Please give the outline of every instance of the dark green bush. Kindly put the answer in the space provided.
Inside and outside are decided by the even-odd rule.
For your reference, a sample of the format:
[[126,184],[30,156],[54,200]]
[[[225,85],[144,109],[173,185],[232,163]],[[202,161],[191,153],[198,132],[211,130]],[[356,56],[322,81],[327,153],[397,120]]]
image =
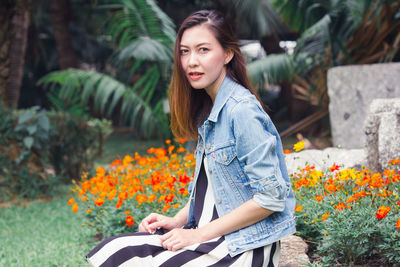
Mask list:
[[81,170],[91,166],[94,156],[101,151],[103,137],[110,132],[110,122],[93,119],[89,120],[82,116],[76,116],[66,113],[47,112],[36,107],[24,110],[11,111],[0,107],[0,200],[8,200],[13,197],[28,198],[33,198],[50,192],[53,186],[79,178]]

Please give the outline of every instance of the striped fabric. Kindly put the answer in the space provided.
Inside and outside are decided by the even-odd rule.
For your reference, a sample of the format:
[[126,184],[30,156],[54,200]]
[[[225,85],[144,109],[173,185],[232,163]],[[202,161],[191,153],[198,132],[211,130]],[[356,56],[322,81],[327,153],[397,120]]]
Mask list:
[[[155,234],[145,233],[139,233],[125,234],[108,238],[103,241],[97,246],[87,255],[87,259],[92,266],[110,267],[113,266],[135,266],[146,267],[150,266],[175,267],[179,266],[192,267],[200,267],[207,266],[211,267],[234,266],[238,267],[249,266],[253,267],[266,266],[278,266],[280,250],[279,241],[270,245],[245,252],[234,257],[231,257],[228,252],[227,244],[223,237],[218,237],[203,243],[197,243],[174,252],[166,250],[162,247],[160,237],[164,229],[160,229]],[[211,185],[210,187],[208,181],[207,163],[204,158],[196,186],[194,213],[198,228],[219,217],[214,204],[214,198]]]

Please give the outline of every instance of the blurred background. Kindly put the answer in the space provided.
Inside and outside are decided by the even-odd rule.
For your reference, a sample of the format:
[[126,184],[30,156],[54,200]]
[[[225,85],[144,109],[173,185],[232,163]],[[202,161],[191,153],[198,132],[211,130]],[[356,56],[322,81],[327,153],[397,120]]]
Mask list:
[[[184,18],[194,11],[202,9],[217,9],[226,15],[239,39],[242,50],[247,59],[249,77],[270,110],[270,114],[281,135],[285,148],[289,148],[299,140],[307,139],[308,148],[324,148],[332,145],[329,119],[327,85],[327,70],[334,66],[391,62],[399,62],[400,20],[399,1],[389,0],[316,0],[294,1],[264,0],[219,0],[215,1],[185,0],[35,0],[2,0],[0,7],[0,165],[9,167],[0,169],[1,178],[0,182],[8,186],[3,191],[24,191],[20,181],[32,182],[31,175],[36,175],[39,181],[48,180],[50,174],[66,182],[79,178],[81,171],[97,164],[108,163],[117,155],[145,151],[150,146],[163,146],[165,140],[173,138],[169,126],[167,91],[173,64],[173,47],[177,29]],[[16,187],[9,190],[10,184]]]

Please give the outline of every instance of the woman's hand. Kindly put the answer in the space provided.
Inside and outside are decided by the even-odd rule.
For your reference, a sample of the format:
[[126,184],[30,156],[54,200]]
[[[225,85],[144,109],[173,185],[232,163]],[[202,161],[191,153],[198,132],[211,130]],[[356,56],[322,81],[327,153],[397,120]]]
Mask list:
[[157,228],[163,228],[169,230],[173,229],[180,226],[175,218],[168,217],[160,214],[154,213],[152,213],[143,219],[139,225],[139,232],[146,232],[153,233],[155,232]]
[[178,228],[172,230],[165,234],[160,237],[162,245],[165,249],[172,251],[176,251],[184,247],[189,246],[196,243],[200,243],[203,242],[200,232],[199,233],[200,229],[184,229]]

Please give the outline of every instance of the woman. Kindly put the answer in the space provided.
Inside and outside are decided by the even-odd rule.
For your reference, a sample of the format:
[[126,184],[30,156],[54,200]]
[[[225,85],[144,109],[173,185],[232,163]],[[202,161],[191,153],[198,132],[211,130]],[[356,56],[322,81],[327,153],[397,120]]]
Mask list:
[[112,237],[104,241],[88,254],[87,258],[93,266],[135,266],[139,264],[148,266],[278,266],[279,256],[279,239],[295,232],[294,208],[295,201],[286,169],[281,142],[277,131],[248,81],[244,59],[229,26],[221,15],[215,11],[200,11],[192,14],[183,22],[178,32],[175,47],[174,72],[169,91],[172,130],[176,136],[192,139],[199,138],[195,152],[196,164],[194,179],[190,187],[191,193],[189,203],[172,218],[153,213],[146,217],[139,225],[139,233]]

